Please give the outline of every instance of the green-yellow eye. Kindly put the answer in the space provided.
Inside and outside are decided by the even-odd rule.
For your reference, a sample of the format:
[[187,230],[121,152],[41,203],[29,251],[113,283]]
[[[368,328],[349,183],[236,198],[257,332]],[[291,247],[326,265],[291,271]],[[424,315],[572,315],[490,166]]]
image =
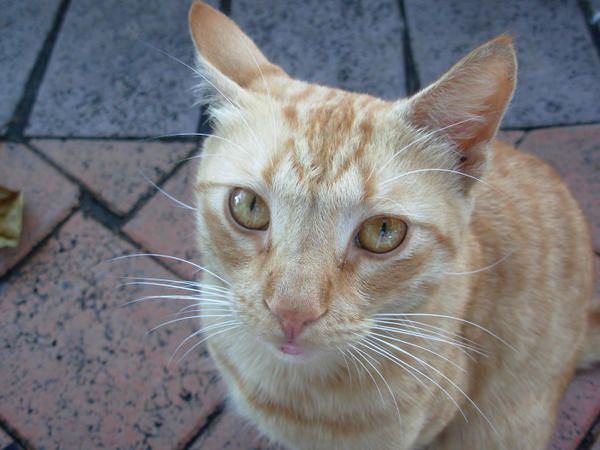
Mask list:
[[366,220],[362,225],[358,233],[357,240],[360,247],[374,253],[386,253],[391,251],[398,247],[404,240],[407,233],[407,227],[406,223],[399,219],[391,216],[378,216]]
[[268,227],[270,219],[270,212],[264,200],[252,191],[241,188],[235,188],[231,193],[229,201],[229,205],[232,216],[237,223],[246,228],[256,230],[263,230]]

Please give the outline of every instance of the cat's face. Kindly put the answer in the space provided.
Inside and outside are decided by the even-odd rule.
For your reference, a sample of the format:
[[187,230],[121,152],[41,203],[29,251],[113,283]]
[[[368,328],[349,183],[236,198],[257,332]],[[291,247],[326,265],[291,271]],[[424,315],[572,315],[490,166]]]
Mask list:
[[[356,343],[373,326],[372,315],[381,311],[408,312],[433,293],[461,243],[461,232],[471,216],[473,180],[484,172],[487,147],[513,89],[514,58],[505,38],[480,51],[477,74],[458,81],[452,76],[411,99],[392,102],[292,80],[281,69],[269,63],[248,38],[226,18],[201,4],[190,15],[192,32],[199,54],[199,67],[209,88],[211,112],[214,120],[214,136],[206,140],[196,184],[198,211],[198,235],[205,266],[228,282],[220,285],[230,290],[231,308],[240,324],[237,340],[251,339],[261,349],[286,361],[319,361]],[[489,74],[481,72],[483,62],[492,69]],[[503,58],[489,60],[495,49]],[[468,85],[470,93],[459,96]]]

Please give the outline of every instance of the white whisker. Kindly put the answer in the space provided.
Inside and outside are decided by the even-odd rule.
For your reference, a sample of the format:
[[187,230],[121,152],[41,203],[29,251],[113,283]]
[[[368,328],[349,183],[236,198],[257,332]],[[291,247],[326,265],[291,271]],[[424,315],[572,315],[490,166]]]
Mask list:
[[214,291],[224,293],[232,293],[231,289],[216,285],[205,283],[198,282],[194,281],[176,280],[160,278],[140,277],[129,277],[125,276],[121,279],[124,279],[141,282],[163,282],[172,287],[178,288],[177,284],[178,285],[194,286],[200,288],[197,292],[202,292],[203,290]]
[[484,351],[485,347],[472,340],[467,338],[461,334],[449,331],[443,328],[420,322],[407,319],[388,318],[384,320],[375,320],[379,323],[391,324],[395,325],[402,324],[406,324],[417,331],[423,331],[446,338],[457,338],[460,343],[465,342],[480,350]]
[[235,147],[250,157],[253,155],[247,150],[240,145],[228,139],[218,135],[206,133],[174,133],[172,134],[168,134],[157,136],[148,139],[153,140],[168,137],[191,136],[198,136],[202,137],[213,138],[226,142]]
[[143,178],[156,189],[172,201],[181,207],[192,211],[197,211],[197,208],[196,208],[181,201],[177,199],[160,187],[144,174],[140,172]]
[[502,263],[503,262],[515,252],[515,248],[501,258],[493,263],[487,266],[475,270],[463,272],[445,272],[444,275],[468,275],[477,273],[485,271],[491,269],[496,266]]
[[[192,351],[200,345],[210,339],[216,336],[225,332],[231,331],[240,326],[241,322],[238,321],[237,323],[230,325],[230,326],[215,332],[205,337],[198,342],[194,344],[191,348],[186,351],[178,361],[178,364]],[[175,355],[177,351],[180,347],[178,347],[170,359],[168,365],[171,365],[172,359]]]
[[[379,394],[381,401],[383,407],[385,407],[385,400],[377,382],[368,369],[363,363],[357,356],[350,353],[351,356],[356,359],[356,360],[363,368],[367,374],[373,382]],[[350,347],[356,351],[358,351],[357,347],[350,345]]]
[[196,331],[184,339],[176,348],[173,354],[169,360],[169,364],[180,349],[191,339],[203,333],[212,329],[219,328],[219,326],[225,326],[235,324],[241,324],[240,320],[228,320],[230,321],[220,322],[200,329]]
[[474,407],[484,420],[485,420],[495,433],[497,433],[497,430],[489,419],[481,410],[473,400],[452,380],[436,368],[422,359],[415,356],[411,353],[406,350],[391,343],[385,340],[377,338],[371,334],[370,337],[387,345],[399,351],[407,356],[412,358],[428,367],[435,372],[449,383],[462,394],[465,399]]
[[420,332],[412,332],[407,328],[400,328],[397,323],[390,323],[394,326],[386,325],[386,321],[377,321],[377,323],[381,323],[384,325],[374,326],[371,328],[387,331],[391,331],[397,333],[421,338],[437,342],[445,343],[453,346],[465,351],[467,355],[466,351],[469,350],[482,356],[487,357],[487,355],[484,351],[480,349],[480,346],[473,346],[448,337],[438,336],[431,331],[427,334]]
[[147,335],[165,326],[182,321],[186,320],[195,319],[208,318],[210,317],[215,318],[232,317],[234,314],[221,314],[215,315],[208,314],[204,315],[196,315],[178,318],[167,321],[160,324],[147,331]]
[[214,297],[217,297],[226,299],[230,299],[232,297],[226,294],[219,291],[214,291],[208,290],[206,291],[198,289],[182,286],[175,286],[168,284],[164,283],[146,282],[127,282],[122,284],[125,286],[139,285],[144,286],[150,286],[167,287],[172,289],[199,293],[197,294],[202,294],[207,293]]
[[232,284],[213,272],[197,264],[179,257],[172,256],[163,254],[153,253],[143,253],[141,254],[133,254],[125,255],[109,259],[108,262],[112,262],[124,259],[138,257],[154,257],[168,259],[180,262],[186,263],[196,268],[200,271],[203,271],[213,276],[223,282],[229,286]]
[[503,339],[488,329],[476,323],[460,318],[452,316],[428,313],[399,313],[401,314],[393,313],[378,313],[373,316],[380,317],[404,316],[417,317],[430,317],[443,318],[457,321],[468,324],[477,328],[491,336],[495,338],[514,351],[517,352],[515,348]]
[[143,301],[152,300],[175,300],[192,301],[198,303],[200,302],[209,304],[227,305],[231,303],[218,299],[204,298],[197,296],[173,295],[151,295],[138,298],[130,301],[124,304],[123,306],[127,306],[138,303]]
[[358,355],[363,354],[365,360],[376,372],[382,380],[387,388],[389,392],[392,397],[398,417],[398,421],[401,423],[402,421],[400,411],[395,395],[387,381],[378,368],[374,365],[370,363],[367,357],[377,362],[376,360],[365,352],[356,347],[355,346],[355,350],[360,354]]
[[[422,350],[432,354],[440,358],[463,372],[467,371],[461,366],[440,354],[432,350],[422,346],[406,341],[399,339],[393,339],[396,341]],[[384,336],[377,333],[372,334],[379,336]],[[427,339],[429,338],[424,338]]]
[[[439,133],[446,130],[464,123],[478,120],[475,118],[469,118],[462,121],[446,126],[442,128],[431,131],[421,136],[408,144],[401,149],[395,152],[385,163],[380,166],[380,170],[384,168],[389,164],[398,156],[405,151],[416,144],[426,140]],[[367,178],[367,182],[369,180],[375,170],[374,166]]]

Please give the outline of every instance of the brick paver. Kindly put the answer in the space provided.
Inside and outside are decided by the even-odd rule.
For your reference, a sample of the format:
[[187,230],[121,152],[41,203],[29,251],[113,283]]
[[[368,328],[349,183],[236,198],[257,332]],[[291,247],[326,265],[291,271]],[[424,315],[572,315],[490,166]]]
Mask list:
[[519,86],[505,121],[505,125],[515,127],[542,126],[600,121],[600,60],[578,4],[574,1],[525,0],[521,1],[470,0],[458,2],[450,2],[442,0],[407,0],[406,5],[407,18],[416,65],[423,86],[434,80],[471,49],[507,30],[514,36],[519,57]]
[[549,450],[575,450],[593,422],[600,412],[600,368],[596,368],[578,374],[576,378],[572,381],[562,402],[557,425]]
[[187,157],[195,146],[191,144],[138,141],[45,140],[31,143],[93,192],[96,197],[102,201],[115,213],[126,214],[143,195],[155,190],[145,177],[156,183],[167,173],[171,171],[177,162]]
[[552,164],[569,185],[591,223],[595,248],[600,252],[600,125],[582,126],[537,130],[530,132],[521,144],[520,149],[533,153]]
[[232,3],[232,17],[273,62],[283,67],[291,76],[356,91],[366,92],[388,98],[395,98],[405,95],[405,84],[402,35],[403,25],[397,1],[393,0],[377,0],[350,4],[340,0],[323,2],[318,0],[298,2],[283,2],[277,1],[263,2],[259,8],[253,0],[237,0]]
[[24,191],[24,211],[23,230],[20,243],[15,249],[6,248],[0,249],[0,277],[4,274],[39,242],[50,233],[57,224],[66,218],[77,202],[78,188],[71,183],[31,151],[22,145],[0,143],[0,183],[13,190]]
[[[124,228],[125,232],[151,252],[170,255],[192,261],[200,264],[200,256],[194,236],[194,212],[179,206],[159,192],[152,200],[141,209],[138,213]],[[191,206],[194,204],[193,189],[197,160],[190,160],[163,187],[165,191],[175,198]],[[194,279],[195,269],[186,264],[167,262],[176,272],[187,279]]]
[[226,411],[188,450],[285,450],[281,446],[270,443],[269,439],[265,437],[261,437],[255,427],[231,411]]
[[[182,302],[151,300],[122,308],[125,301],[145,295],[173,294],[161,287],[120,286],[122,274],[174,278],[173,274],[147,256],[106,263],[113,256],[145,251],[168,254],[201,263],[201,252],[194,239],[194,212],[177,206],[143,179],[142,172],[180,201],[193,205],[193,183],[198,159],[176,166],[197,147],[191,142],[140,141],[135,138],[196,131],[199,115],[189,88],[195,81],[192,71],[144,44],[151,44],[190,64],[194,52],[187,30],[187,2],[133,1],[51,0],[40,2],[7,2],[0,15],[0,62],[0,134],[4,133],[20,98],[33,107],[25,135],[36,138],[26,145],[0,142],[0,184],[25,192],[25,226],[22,243],[16,250],[0,249],[0,419],[0,448],[19,448],[5,429],[31,448],[116,448],[281,450],[228,408],[207,425],[206,419],[223,405],[225,387],[202,345],[181,363],[166,365],[178,344],[200,325],[185,320],[146,335],[146,331],[164,320],[173,319]],[[507,29],[515,35],[520,62],[519,89],[502,127],[529,129],[499,133],[499,138],[548,160],[566,179],[592,223],[596,249],[600,251],[600,124],[535,130],[530,127],[600,122],[600,58],[591,36],[600,32],[600,18],[588,29],[584,11],[593,22],[600,0],[548,2],[544,0],[496,1],[390,0],[307,2],[209,0],[214,7],[220,3],[273,61],[296,77],[391,98],[405,96],[407,85],[414,87],[413,70],[424,87],[470,49]],[[575,450],[600,412],[600,371],[600,367],[577,374],[563,400],[551,450]],[[46,73],[37,73],[40,82],[22,97],[33,63],[49,57]],[[68,5],[56,42],[48,34],[60,4]],[[185,279],[195,277],[193,267],[160,261]],[[78,205],[79,186],[92,192],[80,205],[95,218],[72,212]],[[27,263],[4,275],[28,254]],[[600,260],[597,256],[598,292],[600,298]],[[109,211],[127,221],[122,228]],[[137,249],[125,241],[129,238],[144,249]],[[109,219],[110,230],[97,222]],[[51,52],[40,55],[43,42]]]
[[198,109],[193,107],[194,99],[190,89],[194,84],[193,74],[189,69],[146,45],[150,44],[190,64],[193,56],[193,48],[187,31],[187,12],[190,2],[169,2],[168,6],[161,0],[105,0],[100,4],[94,0],[81,0],[70,3],[60,35],[57,41],[32,114],[27,134],[37,136],[147,136],[195,131],[199,116]]
[[157,288],[118,287],[121,275],[141,275],[166,278],[170,275],[149,259],[133,258],[113,263],[104,262],[109,258],[135,251],[94,221],[77,214],[39,252],[27,266],[0,287],[0,304],[2,355],[0,359],[0,377],[3,381],[0,393],[1,417],[37,448],[181,448],[203,424],[206,418],[222,400],[222,388],[210,360],[198,349],[181,363],[167,367],[167,361],[177,344],[196,327],[188,321],[162,329],[149,335],[145,331],[171,316],[183,304],[170,301],[149,301],[127,307],[120,307],[129,299],[156,294]]
[[0,102],[0,133],[4,132],[5,128],[15,109],[21,97],[30,72],[53,22],[60,0],[46,0],[42,2],[7,1],[2,3],[2,13],[0,17],[0,28],[2,35],[0,42]]

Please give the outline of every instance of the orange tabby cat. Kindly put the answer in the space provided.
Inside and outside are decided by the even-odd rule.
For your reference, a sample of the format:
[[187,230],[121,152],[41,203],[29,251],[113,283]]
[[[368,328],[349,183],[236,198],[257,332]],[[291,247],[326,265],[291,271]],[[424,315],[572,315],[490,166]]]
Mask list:
[[576,366],[600,360],[600,312],[589,312],[593,290],[593,252],[587,223],[564,183],[547,164],[493,139],[515,86],[516,60],[510,37],[503,35],[474,50],[433,84],[412,97],[393,102],[291,79],[281,68],[271,63],[230,19],[199,1],[190,8],[190,25],[198,56],[198,70],[214,124],[214,136],[205,141],[203,160],[197,177],[198,237],[208,271],[202,277],[207,286],[202,307],[210,352],[230,388],[232,403],[266,435],[292,449],[543,449],[550,438],[559,400]]

